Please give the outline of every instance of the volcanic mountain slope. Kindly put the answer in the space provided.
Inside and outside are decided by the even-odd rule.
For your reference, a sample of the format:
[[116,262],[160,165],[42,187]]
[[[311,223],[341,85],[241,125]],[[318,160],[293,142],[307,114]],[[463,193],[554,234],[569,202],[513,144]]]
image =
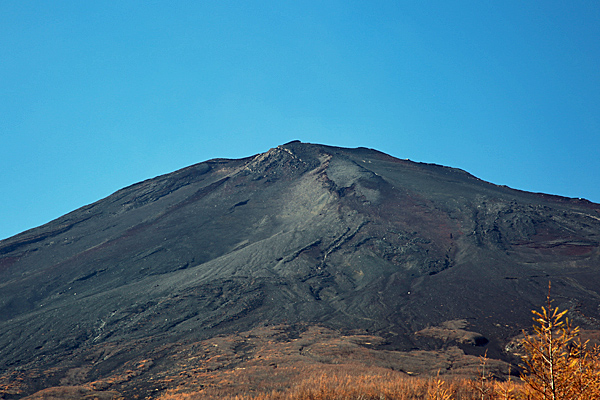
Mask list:
[[[379,346],[391,351],[436,350],[456,345],[469,354],[479,354],[485,349],[494,357],[510,358],[505,351],[511,339],[530,324],[530,310],[542,304],[550,280],[556,306],[570,309],[570,317],[584,329],[600,328],[600,205],[586,201],[520,191],[488,183],[458,169],[397,159],[367,148],[349,149],[302,143],[295,141],[243,160],[214,159],[128,187],[49,223],[0,242],[0,373],[8,381],[24,371],[42,371],[13,391],[5,389],[5,397],[18,397],[48,386],[96,381],[135,361],[147,380],[158,367],[139,364],[145,348],[161,349],[164,358],[175,343],[191,343],[266,326],[297,327],[299,333],[316,326],[346,334],[361,332],[383,338]],[[78,378],[72,378],[74,368],[84,368]]]

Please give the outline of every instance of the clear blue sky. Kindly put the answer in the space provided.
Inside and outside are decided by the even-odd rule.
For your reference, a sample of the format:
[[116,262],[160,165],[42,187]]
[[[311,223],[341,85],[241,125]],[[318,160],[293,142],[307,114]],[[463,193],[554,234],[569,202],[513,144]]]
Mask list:
[[600,201],[600,1],[585,1],[284,1],[52,1],[2,0],[0,8],[0,239],[47,222],[133,183],[212,158],[250,156],[294,139],[348,147],[372,147],[397,157],[461,168],[487,181],[520,189]]

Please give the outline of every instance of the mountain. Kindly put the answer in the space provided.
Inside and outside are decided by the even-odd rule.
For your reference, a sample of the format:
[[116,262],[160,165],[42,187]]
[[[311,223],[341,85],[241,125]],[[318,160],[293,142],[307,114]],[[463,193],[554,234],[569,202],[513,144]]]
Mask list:
[[[459,169],[401,160],[368,148],[348,149],[294,141],[249,158],[210,160],[124,188],[106,198],[72,212],[49,223],[0,242],[0,398],[20,398],[50,386],[83,387],[110,394],[155,396],[181,382],[185,371],[204,368],[205,374],[217,355],[225,360],[211,371],[240,367],[266,353],[266,345],[306,343],[294,351],[295,357],[308,354],[303,349],[325,342],[354,354],[386,354],[377,365],[404,370],[401,354],[444,357],[450,368],[457,355],[472,356],[487,353],[494,358],[515,361],[509,350],[513,339],[531,324],[531,311],[544,303],[550,280],[556,306],[570,309],[569,318],[586,330],[600,329],[600,205],[584,200],[520,191],[487,183]],[[196,376],[197,388],[209,384]]]

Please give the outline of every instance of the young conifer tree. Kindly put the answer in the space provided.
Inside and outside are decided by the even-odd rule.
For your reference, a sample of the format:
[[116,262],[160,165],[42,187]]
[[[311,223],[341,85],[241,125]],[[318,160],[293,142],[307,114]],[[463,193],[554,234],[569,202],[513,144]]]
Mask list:
[[450,391],[445,387],[445,383],[439,376],[439,370],[436,379],[430,382],[427,393],[427,400],[453,400]]
[[523,343],[524,353],[522,366],[524,371],[520,378],[526,383],[525,390],[526,398],[532,400],[571,400],[598,399],[600,395],[600,378],[598,368],[598,357],[596,352],[587,352],[587,342],[583,343],[579,340],[579,327],[573,327],[566,316],[567,310],[561,312],[551,304],[549,283],[549,290],[546,307],[542,307],[541,312],[533,311],[534,317],[534,335],[526,335]]

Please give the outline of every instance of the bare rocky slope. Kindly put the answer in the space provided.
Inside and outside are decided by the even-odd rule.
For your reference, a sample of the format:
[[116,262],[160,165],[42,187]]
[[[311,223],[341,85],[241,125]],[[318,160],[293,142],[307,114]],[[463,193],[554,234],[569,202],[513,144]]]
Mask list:
[[[282,330],[278,341],[291,341],[320,328],[346,335],[373,335],[378,345],[357,343],[379,351],[447,351],[454,347],[469,355],[487,354],[510,362],[509,342],[532,322],[530,310],[543,304],[550,280],[556,306],[570,309],[569,316],[584,329],[600,329],[600,205],[588,201],[520,191],[490,184],[458,169],[397,159],[367,148],[350,149],[295,142],[239,160],[215,159],[127,187],[102,200],[79,209],[49,223],[0,242],[0,398],[19,398],[51,386],[96,385],[91,389],[130,396],[143,386],[144,396],[155,396],[174,383],[148,384],[176,364],[173,357],[185,346],[269,326]],[[241,339],[232,354],[248,352]]]

